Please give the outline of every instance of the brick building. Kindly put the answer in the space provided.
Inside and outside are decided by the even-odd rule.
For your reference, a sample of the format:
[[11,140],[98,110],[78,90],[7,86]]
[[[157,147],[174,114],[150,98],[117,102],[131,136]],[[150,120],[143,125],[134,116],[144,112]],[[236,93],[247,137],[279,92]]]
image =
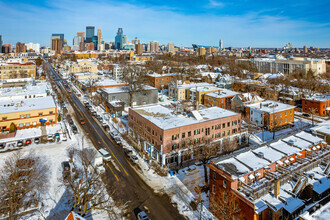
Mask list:
[[193,103],[194,103],[198,102],[198,104],[204,104],[205,102],[204,103],[205,98],[204,97],[207,93],[211,93],[220,91],[221,89],[213,85],[210,86],[198,87],[189,88],[191,89],[187,90],[187,100],[188,100]]
[[216,106],[227,109],[231,109],[231,101],[234,96],[240,94],[237,92],[225,89],[222,89],[217,92],[208,93],[204,95],[204,105],[207,106]]
[[34,98],[20,99],[8,100],[0,101],[0,127],[2,131],[9,130],[11,123],[13,123],[16,125],[17,129],[21,129],[40,126],[42,123],[39,119],[45,120],[44,124],[46,125],[57,124],[57,109],[53,97],[49,96],[44,97]]
[[321,116],[325,116],[330,115],[330,93],[328,94],[316,94],[310,97],[302,99],[302,111],[305,112],[315,114]]
[[295,106],[290,105],[272,101],[267,100],[259,103],[250,104],[245,106],[245,114],[248,119],[252,122],[261,127],[263,126],[267,129],[270,130],[278,128],[287,126],[291,123],[294,123],[294,114]]
[[151,86],[156,88],[159,90],[163,89],[167,89],[168,87],[168,83],[169,83],[175,79],[176,79],[177,75],[178,75],[177,73],[173,73],[161,74],[153,73],[155,74],[148,74],[146,78]]
[[206,108],[201,110],[194,110],[187,114],[176,113],[172,110],[166,107],[159,105],[154,105],[137,108],[129,109],[129,118],[130,136],[142,139],[145,152],[149,152],[153,158],[164,165],[179,164],[188,160],[192,159],[193,155],[188,154],[188,149],[194,146],[197,146],[209,141],[216,142],[220,142],[224,139],[229,138],[236,138],[240,140],[241,136],[247,131],[241,131],[241,115],[237,113],[217,107]]
[[192,88],[201,87],[211,87],[214,85],[207,83],[192,83],[189,81],[182,82],[181,80],[177,80],[170,82],[168,85],[168,93],[169,97],[173,98],[177,100],[188,100],[188,90]]
[[25,78],[35,78],[36,72],[36,66],[34,62],[0,62],[0,80],[8,79]]
[[329,161],[330,155],[328,148],[323,139],[306,132],[301,132],[286,138],[263,145],[255,149],[250,149],[212,160],[209,165],[210,170],[209,193],[209,203],[210,211],[219,219],[293,219],[299,215],[309,204],[314,203],[325,197],[329,194],[330,184],[327,174],[329,167],[320,163],[323,161]]

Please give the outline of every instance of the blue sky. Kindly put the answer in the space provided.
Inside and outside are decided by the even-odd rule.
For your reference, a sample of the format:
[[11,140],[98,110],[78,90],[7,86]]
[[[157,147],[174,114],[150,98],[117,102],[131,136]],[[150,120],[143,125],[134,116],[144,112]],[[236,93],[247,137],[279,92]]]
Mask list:
[[173,42],[178,46],[189,46],[193,43],[209,45],[218,45],[219,39],[223,40],[225,47],[281,47],[290,42],[296,47],[309,46],[322,47],[330,47],[330,0],[301,0],[297,1],[287,0],[275,0],[271,1],[265,0],[232,0],[228,1],[214,0],[169,0],[165,1],[147,0],[69,0],[0,0],[0,33],[4,42],[13,44],[17,42],[38,42],[45,46],[50,46],[50,37],[52,33],[63,33],[71,46],[73,37],[79,31],[85,31],[85,27],[90,25],[103,30],[103,37],[105,41],[113,41],[118,27],[122,27],[129,40],[138,37],[143,42],[157,40],[161,43]]

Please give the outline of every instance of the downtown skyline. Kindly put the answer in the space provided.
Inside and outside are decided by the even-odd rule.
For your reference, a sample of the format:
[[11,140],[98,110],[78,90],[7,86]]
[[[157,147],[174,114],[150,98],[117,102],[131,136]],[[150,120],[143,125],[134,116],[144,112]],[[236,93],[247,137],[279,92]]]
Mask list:
[[328,15],[329,7],[325,2],[302,1],[298,4],[294,4],[283,1],[277,1],[269,3],[242,1],[229,2],[225,1],[184,1],[177,3],[171,0],[165,3],[148,0],[138,2],[131,0],[124,3],[120,1],[96,1],[90,2],[83,0],[70,1],[70,5],[64,0],[54,2],[50,1],[32,1],[25,3],[21,0],[16,0],[9,3],[0,0],[0,7],[3,11],[0,16],[2,29],[1,33],[4,43],[29,42],[36,42],[46,46],[50,46],[49,36],[53,33],[63,33],[69,45],[72,45],[72,40],[78,31],[85,31],[85,27],[90,25],[96,28],[102,28],[104,41],[108,42],[114,40],[118,27],[122,27],[130,42],[136,36],[143,42],[148,42],[156,40],[163,44],[174,42],[176,46],[186,46],[191,47],[192,43],[217,46],[220,38],[224,41],[224,47],[283,47],[287,42],[291,42],[294,47],[301,47],[305,45],[323,48],[329,48],[330,28]]

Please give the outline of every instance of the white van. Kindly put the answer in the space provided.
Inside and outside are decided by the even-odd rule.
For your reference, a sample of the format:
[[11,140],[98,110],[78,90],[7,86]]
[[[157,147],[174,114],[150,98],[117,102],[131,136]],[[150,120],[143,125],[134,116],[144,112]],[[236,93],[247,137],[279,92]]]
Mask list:
[[110,153],[103,149],[100,149],[98,150],[102,156],[104,161],[110,161],[111,157]]

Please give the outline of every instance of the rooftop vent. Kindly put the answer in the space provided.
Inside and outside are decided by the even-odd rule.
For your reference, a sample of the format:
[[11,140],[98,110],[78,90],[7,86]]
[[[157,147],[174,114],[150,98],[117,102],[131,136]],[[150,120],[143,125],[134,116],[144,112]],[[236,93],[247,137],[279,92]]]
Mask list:
[[258,157],[263,158],[264,158],[264,153],[263,152],[259,152],[257,153]]

